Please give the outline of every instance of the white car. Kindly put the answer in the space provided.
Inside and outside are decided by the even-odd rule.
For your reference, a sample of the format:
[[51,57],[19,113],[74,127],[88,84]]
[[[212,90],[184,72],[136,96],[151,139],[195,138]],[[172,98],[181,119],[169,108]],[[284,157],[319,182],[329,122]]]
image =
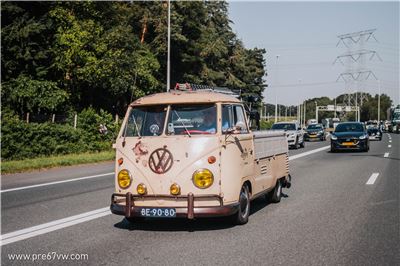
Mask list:
[[305,144],[304,137],[304,132],[300,126],[297,122],[280,122],[273,124],[272,129],[273,130],[285,130],[289,146],[294,148],[297,149],[300,147],[304,148]]

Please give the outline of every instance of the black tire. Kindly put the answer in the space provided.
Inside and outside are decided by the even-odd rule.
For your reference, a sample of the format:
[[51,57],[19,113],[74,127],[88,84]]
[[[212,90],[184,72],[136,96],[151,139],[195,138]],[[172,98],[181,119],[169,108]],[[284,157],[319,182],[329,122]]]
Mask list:
[[301,148],[304,148],[305,146],[305,142],[303,138],[303,141],[300,145]]
[[335,153],[337,151],[331,143],[331,153]]
[[239,209],[237,213],[233,216],[233,220],[234,224],[241,225],[246,224],[248,221],[249,216],[250,212],[250,196],[249,189],[247,185],[243,185],[240,192],[239,199]]
[[364,152],[368,152],[369,150],[369,146],[367,143],[367,145],[362,151]]
[[294,145],[294,149],[298,149],[299,147],[298,138],[296,138],[296,141]]
[[275,188],[266,195],[268,201],[274,203],[279,203],[281,199],[282,195],[282,184],[281,179],[278,179],[276,184]]

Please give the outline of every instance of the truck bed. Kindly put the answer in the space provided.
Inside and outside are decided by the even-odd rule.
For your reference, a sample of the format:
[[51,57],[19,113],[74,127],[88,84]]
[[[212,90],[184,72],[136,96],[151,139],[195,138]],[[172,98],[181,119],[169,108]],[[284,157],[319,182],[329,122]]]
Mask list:
[[255,159],[258,160],[276,155],[286,153],[288,152],[288,144],[285,131],[281,130],[277,131],[278,130],[264,130],[260,131],[253,131],[254,138],[255,154]]

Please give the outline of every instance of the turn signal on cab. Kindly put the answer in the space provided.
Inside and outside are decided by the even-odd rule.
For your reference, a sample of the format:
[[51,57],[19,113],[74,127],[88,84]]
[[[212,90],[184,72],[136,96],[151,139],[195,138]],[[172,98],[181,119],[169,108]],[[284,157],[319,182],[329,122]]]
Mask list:
[[179,195],[181,190],[179,185],[175,183],[170,186],[170,191],[171,195],[175,195],[173,196]]

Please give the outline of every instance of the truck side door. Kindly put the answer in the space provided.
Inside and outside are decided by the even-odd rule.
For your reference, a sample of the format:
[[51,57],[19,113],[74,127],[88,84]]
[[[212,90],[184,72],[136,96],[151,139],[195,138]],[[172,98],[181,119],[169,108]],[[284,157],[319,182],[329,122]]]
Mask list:
[[[242,178],[254,175],[254,149],[253,136],[249,131],[243,106],[239,104],[222,104],[222,138],[225,144],[221,150],[221,168],[222,176],[237,180],[238,177],[240,182]],[[237,125],[241,126],[240,130],[231,131]]]

